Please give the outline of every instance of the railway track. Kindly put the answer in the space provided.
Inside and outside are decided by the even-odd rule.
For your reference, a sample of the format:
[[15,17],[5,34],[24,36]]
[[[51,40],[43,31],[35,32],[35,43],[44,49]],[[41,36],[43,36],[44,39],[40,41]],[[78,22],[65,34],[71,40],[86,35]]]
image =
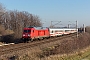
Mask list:
[[45,39],[40,41],[36,41],[27,43],[23,43],[11,45],[5,46],[0,47],[0,56],[4,54],[8,54],[13,52],[25,49],[30,48],[41,45],[43,44],[52,42],[57,41],[61,39],[63,39],[69,37],[77,35],[75,34],[71,34],[69,35],[65,35],[61,37],[54,37],[49,39]]

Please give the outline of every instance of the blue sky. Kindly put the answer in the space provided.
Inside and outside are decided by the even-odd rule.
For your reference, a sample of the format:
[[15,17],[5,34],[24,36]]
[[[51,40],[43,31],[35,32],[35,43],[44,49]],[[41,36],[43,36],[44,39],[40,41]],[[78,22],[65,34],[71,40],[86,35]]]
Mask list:
[[5,6],[7,10],[15,10],[22,11],[26,11],[32,14],[37,15],[38,15],[44,24],[42,25],[47,26],[49,26],[51,21],[61,21],[61,24],[65,25],[63,24],[68,23],[66,24],[70,23],[67,21],[72,21],[70,22],[74,24],[77,19],[78,23],[78,26],[82,26],[82,24],[85,24],[86,26],[90,25],[90,0],[0,0],[1,3]]

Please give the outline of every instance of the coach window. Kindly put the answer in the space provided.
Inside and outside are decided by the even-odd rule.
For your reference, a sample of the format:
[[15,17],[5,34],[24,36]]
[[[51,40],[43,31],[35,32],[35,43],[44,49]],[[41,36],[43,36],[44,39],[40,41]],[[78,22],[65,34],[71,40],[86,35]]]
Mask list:
[[59,32],[63,32],[63,30],[59,30]]
[[53,34],[53,29],[52,32]]
[[75,30],[70,30],[73,31]]
[[65,32],[68,32],[70,30],[65,30]]
[[58,32],[58,30],[54,31],[57,32]]

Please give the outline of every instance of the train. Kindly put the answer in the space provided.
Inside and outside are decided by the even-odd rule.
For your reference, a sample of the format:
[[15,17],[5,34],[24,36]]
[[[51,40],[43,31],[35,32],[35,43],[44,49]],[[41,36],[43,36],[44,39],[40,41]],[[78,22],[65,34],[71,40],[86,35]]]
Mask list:
[[29,40],[33,41],[35,39],[41,39],[48,38],[52,37],[65,35],[68,34],[74,33],[78,31],[78,29],[74,28],[54,28],[40,27],[27,27],[23,29],[22,38],[23,41]]

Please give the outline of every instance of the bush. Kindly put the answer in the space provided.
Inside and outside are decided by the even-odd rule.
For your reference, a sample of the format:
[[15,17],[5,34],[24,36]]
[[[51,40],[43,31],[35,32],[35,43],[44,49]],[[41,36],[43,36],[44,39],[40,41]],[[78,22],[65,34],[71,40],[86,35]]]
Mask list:
[[86,28],[86,32],[90,33],[90,26],[87,26]]

